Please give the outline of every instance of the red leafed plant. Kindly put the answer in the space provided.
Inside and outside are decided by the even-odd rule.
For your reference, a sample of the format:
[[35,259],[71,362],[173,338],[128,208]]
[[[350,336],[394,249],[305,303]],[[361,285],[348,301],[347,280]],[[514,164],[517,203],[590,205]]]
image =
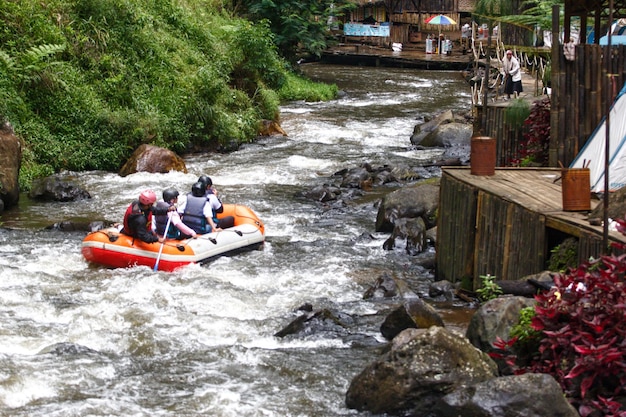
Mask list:
[[523,139],[520,143],[519,149],[516,157],[510,161],[510,166],[547,166],[548,162],[548,154],[550,134],[550,115],[551,103],[549,97],[546,97],[533,103],[529,115],[523,123],[524,128]]
[[[504,359],[515,373],[531,372],[548,373],[555,377],[572,403],[577,406],[582,417],[597,415],[616,417],[626,417],[626,406],[614,399],[626,397],[626,254],[603,256],[597,260],[583,264],[576,268],[554,277],[554,287],[549,291],[536,296],[535,315],[532,319],[532,328],[541,334],[538,351],[527,361],[514,355],[516,339],[508,341],[498,340],[493,346],[499,351],[494,356]],[[618,228],[624,235],[626,230],[626,220],[618,220]],[[623,245],[615,245],[616,251],[623,253],[626,249]]]

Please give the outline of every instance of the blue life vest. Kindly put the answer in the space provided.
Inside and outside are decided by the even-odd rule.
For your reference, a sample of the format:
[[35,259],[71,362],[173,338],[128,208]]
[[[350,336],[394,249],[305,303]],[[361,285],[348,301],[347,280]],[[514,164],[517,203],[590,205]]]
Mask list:
[[187,195],[187,199],[183,216],[183,223],[199,234],[209,233],[212,227],[208,224],[203,212],[204,206],[207,201],[204,196],[200,197],[193,196],[191,193]]
[[[171,223],[165,235],[165,228],[167,225],[168,218],[168,214],[162,215],[159,214],[154,216],[155,225],[156,229],[156,233],[160,236],[164,236],[170,239],[179,239],[181,236],[181,232],[177,227],[172,224]],[[160,200],[157,204],[157,208],[161,208],[165,210],[169,209],[170,204]]]

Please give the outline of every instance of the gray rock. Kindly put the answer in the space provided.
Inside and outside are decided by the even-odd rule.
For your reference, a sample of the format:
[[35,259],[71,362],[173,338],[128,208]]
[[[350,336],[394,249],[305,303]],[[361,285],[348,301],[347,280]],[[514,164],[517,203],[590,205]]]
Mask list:
[[382,200],[377,215],[375,228],[377,232],[392,232],[396,221],[401,218],[413,218],[422,217],[427,228],[436,227],[436,213],[439,202],[439,188],[438,184],[426,183],[421,183],[416,185],[402,188],[387,195]]
[[438,147],[447,148],[455,146],[466,146],[470,145],[473,132],[473,128],[470,124],[456,123],[447,123],[449,124],[442,125],[425,136],[419,145],[426,147]]
[[[417,415],[423,415],[445,395],[462,387],[494,378],[497,374],[497,368],[494,362],[484,353],[472,346],[465,338],[442,327],[433,326],[422,332],[413,331],[403,344],[392,344],[391,349],[378,360],[371,364],[352,380],[346,395],[346,405],[350,408],[377,414],[382,413],[397,414],[416,409]],[[396,337],[404,338],[402,333]]]
[[493,352],[492,343],[499,337],[505,340],[510,339],[509,333],[512,327],[518,323],[521,309],[535,305],[534,299],[517,296],[500,296],[481,305],[471,318],[466,334],[469,341],[476,347],[486,352]]
[[89,192],[83,189],[78,182],[77,176],[69,173],[62,173],[46,177],[37,179],[33,181],[31,190],[29,192],[29,198],[37,200],[65,202],[88,199],[92,198]]
[[426,227],[424,221],[420,216],[416,218],[403,218],[396,220],[392,234],[383,245],[384,250],[392,250],[395,246],[396,239],[405,239],[406,243],[405,249],[408,255],[417,255],[426,249],[427,244]]
[[434,308],[416,296],[413,298],[405,299],[404,303],[386,317],[380,329],[382,334],[386,339],[391,340],[404,330],[411,328],[426,329],[434,326],[445,327],[443,320]]
[[439,417],[547,417],[579,417],[578,413],[567,401],[560,386],[552,376],[545,374],[524,374],[515,376],[501,377],[461,388],[443,397],[441,403],[433,409],[433,414]]
[[455,119],[450,109],[441,113],[432,119],[414,127],[414,131],[412,136],[411,136],[410,140],[413,145],[420,145],[423,139],[429,134],[438,128],[441,124],[450,122]]

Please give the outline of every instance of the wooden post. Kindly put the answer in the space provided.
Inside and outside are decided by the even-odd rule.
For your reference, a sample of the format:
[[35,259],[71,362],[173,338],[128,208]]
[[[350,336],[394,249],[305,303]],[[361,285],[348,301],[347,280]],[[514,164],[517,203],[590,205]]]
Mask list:
[[560,8],[557,4],[552,7],[552,29],[551,66],[551,81],[552,93],[551,97],[552,101],[551,106],[551,123],[549,151],[549,165],[554,167],[558,166],[558,155],[559,139],[561,135],[558,122],[559,121],[560,95],[559,85],[560,77],[560,69],[559,60],[560,56],[559,33],[559,20]]

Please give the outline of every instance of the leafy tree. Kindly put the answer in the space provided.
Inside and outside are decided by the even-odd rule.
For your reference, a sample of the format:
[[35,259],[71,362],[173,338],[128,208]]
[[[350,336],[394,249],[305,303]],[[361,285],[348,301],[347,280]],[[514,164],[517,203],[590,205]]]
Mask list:
[[499,21],[506,23],[524,27],[529,30],[533,30],[535,26],[538,26],[546,29],[551,27],[552,21],[552,8],[555,4],[561,6],[561,15],[563,11],[564,0],[527,0],[521,2],[521,13],[517,14],[513,14],[503,15],[499,17]]
[[270,29],[275,35],[274,40],[282,56],[293,63],[300,49],[318,57],[328,46],[330,34],[327,22],[329,17],[342,15],[348,9],[354,7],[355,4],[342,0],[241,0],[233,3],[233,11],[256,22],[267,21]]

